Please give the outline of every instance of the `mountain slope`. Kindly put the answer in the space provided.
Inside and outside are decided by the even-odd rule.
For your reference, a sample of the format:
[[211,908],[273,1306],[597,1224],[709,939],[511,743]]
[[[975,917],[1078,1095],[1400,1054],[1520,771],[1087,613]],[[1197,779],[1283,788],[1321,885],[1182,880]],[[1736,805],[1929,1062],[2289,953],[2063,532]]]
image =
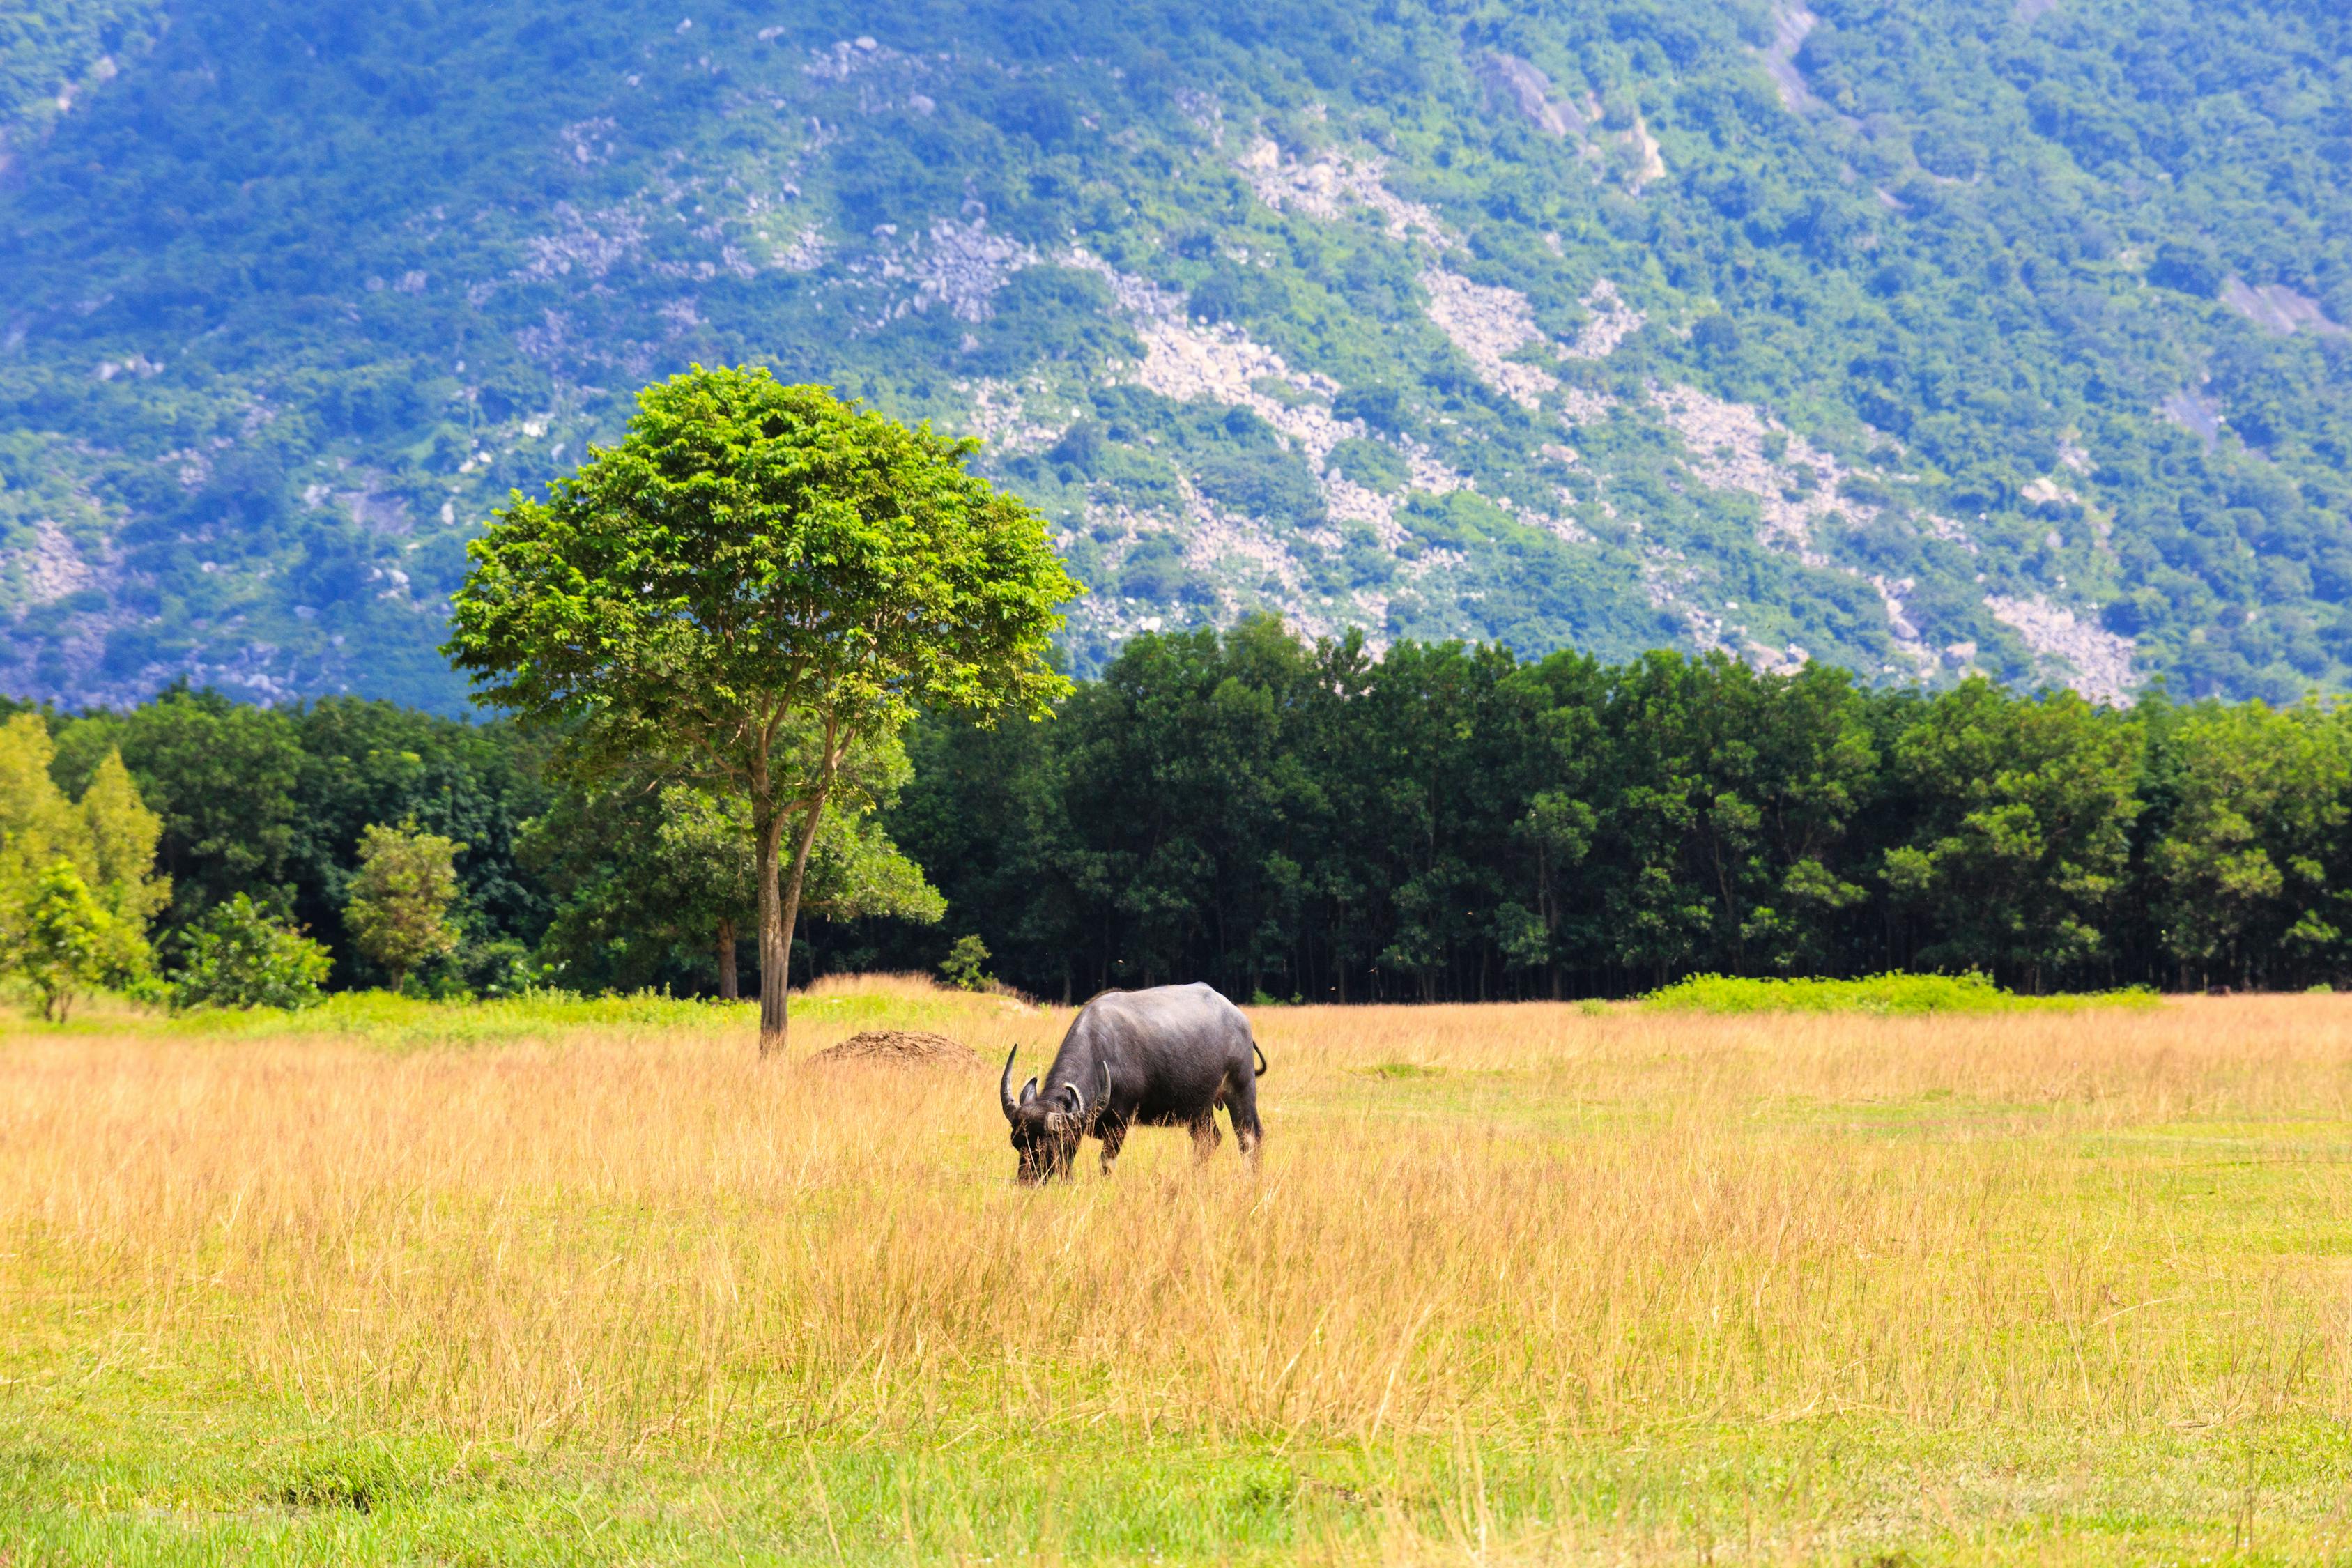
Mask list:
[[1826,658],[1885,680],[1946,680],[1971,668],[2116,696],[2155,673],[2184,690],[2284,696],[2352,674],[2346,391],[2352,379],[2352,22],[2318,1],[1821,4],[1817,13],[1679,0],[1580,6],[920,5],[400,4],[335,16],[264,0],[94,9],[36,0],[33,28],[4,42],[14,163],[0,184],[0,606],[14,618],[0,679],[36,696],[121,701],[182,674],[270,699],[346,689],[449,707],[460,695],[433,648],[467,539],[510,487],[533,487],[616,431],[637,385],[694,362],[756,360],[988,440],[981,465],[1043,506],[1090,595],[1073,614],[1070,656],[1090,669],[1124,634],[1274,607],[1307,628],[1496,637],[1523,647],[1725,647],[1766,666]]

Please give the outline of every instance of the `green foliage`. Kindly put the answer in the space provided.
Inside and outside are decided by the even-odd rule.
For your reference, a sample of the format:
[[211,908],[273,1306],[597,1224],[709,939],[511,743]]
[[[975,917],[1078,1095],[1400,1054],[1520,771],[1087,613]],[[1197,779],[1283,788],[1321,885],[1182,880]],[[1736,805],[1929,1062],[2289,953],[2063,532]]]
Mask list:
[[1931,901],[1944,913],[1937,938],[1919,950],[1929,966],[1983,966],[2028,976],[2037,990],[2042,973],[2081,965],[2098,954],[2115,900],[2123,892],[2131,826],[2140,806],[2135,794],[2141,743],[2126,726],[2103,721],[2097,710],[2068,693],[2017,701],[1974,679],[1933,704],[1895,739],[1893,761],[1915,790],[1937,802],[1910,842],[1888,849],[1883,876],[1900,906]]
[[38,876],[22,910],[22,942],[15,955],[15,966],[40,997],[43,1018],[65,1022],[77,997],[108,980],[124,981],[144,970],[145,944],[126,942],[124,928],[99,904],[70,861],[59,860]]
[[[517,496],[488,536],[469,548],[476,567],[455,600],[450,656],[475,677],[480,696],[561,732],[582,772],[656,771],[739,799],[747,806],[762,951],[763,1047],[780,1039],[785,1025],[783,969],[805,869],[826,804],[856,747],[888,745],[918,706],[1033,715],[1068,687],[1045,658],[1057,605],[1076,590],[1048,549],[1038,516],[962,468],[974,447],[866,412],[821,387],[781,385],[763,370],[700,370],[645,390],[627,436],[536,503]],[[799,817],[789,872],[780,871],[779,843],[788,816]]]
[[137,58],[168,23],[157,0],[78,0],[72,5],[19,5],[0,15],[0,148],[32,141],[78,100],[116,74],[121,58]]
[[762,370],[699,370],[646,389],[626,439],[557,486],[546,504],[517,497],[488,536],[469,548],[476,568],[455,602],[450,655],[485,700],[541,721],[580,723],[580,747],[619,758],[671,757],[730,782],[747,779],[761,761],[774,715],[797,715],[838,737],[891,733],[915,703],[1032,712],[1066,688],[1040,660],[1055,606],[1075,590],[1046,551],[1036,515],[961,469],[973,447],[907,428],[815,387],[784,387]]
[[184,921],[239,889],[272,885],[286,876],[300,835],[299,790],[304,755],[287,715],[229,700],[216,693],[173,688],[153,702],[122,715],[100,713],[66,725],[59,735],[59,764],[68,773],[115,751],[165,826],[160,841],[163,868],[171,877],[176,921]]
[[[507,996],[545,983],[549,962],[563,963],[566,983],[591,988],[668,984],[688,992],[709,987],[711,944],[706,929],[687,947],[665,935],[719,868],[709,861],[670,881],[646,879],[644,866],[622,863],[660,832],[659,822],[598,815],[567,822],[541,773],[546,742],[505,721],[474,724],[348,697],[267,710],[177,688],[136,709],[68,718],[19,711],[0,720],[0,875],[18,890],[0,900],[0,952],[14,942],[25,887],[58,854],[71,858],[100,901],[176,956],[192,928],[240,895],[326,947],[337,984],[381,983],[385,971],[358,950],[343,920],[365,827],[406,820],[465,846],[456,856],[457,948],[425,963],[417,979],[434,990]],[[836,966],[857,947],[864,924],[936,919],[940,897],[892,843],[874,811],[905,784],[907,760],[896,743],[855,752],[812,851],[808,879],[810,914],[824,923],[813,961]],[[550,937],[550,917],[572,899],[583,877],[629,894],[601,914],[601,934]],[[537,817],[559,830],[565,864],[558,865],[543,835],[527,845],[522,826]],[[126,872],[142,858],[178,869],[180,879]]]
[[43,997],[45,1015],[62,1018],[79,992],[99,984],[127,990],[143,990],[149,982],[148,922],[170,897],[170,882],[153,875],[161,820],[144,806],[119,756],[110,752],[99,762],[77,802],[70,803],[51,774],[54,749],[46,726],[37,713],[19,713],[0,724],[0,965],[20,969]]
[[2078,994],[2021,995],[2001,989],[1979,972],[1957,974],[1887,973],[1853,979],[1732,977],[1717,974],[1699,974],[1649,993],[1643,1005],[1655,1010],[1732,1015],[1763,1013],[1860,1013],[1887,1015],[2075,1010],[2087,1006],[2150,1006],[2158,1003],[2154,992],[2141,989]]
[[963,990],[977,991],[985,989],[992,982],[984,967],[991,955],[989,949],[978,935],[969,933],[958,939],[940,965],[940,973],[950,984]]
[[1384,494],[1401,493],[1408,488],[1411,476],[1409,467],[1393,447],[1372,440],[1351,438],[1337,443],[1328,458],[1332,469],[1357,485]]
[[93,712],[58,723],[53,770],[62,788],[95,789],[107,753],[119,750],[131,783],[161,819],[155,858],[173,875],[160,917],[167,932],[184,931],[208,909],[241,891],[266,907],[282,909],[324,941],[346,976],[365,969],[341,920],[362,832],[369,824],[414,818],[427,829],[463,842],[460,911],[467,942],[454,960],[468,984],[488,984],[482,951],[498,942],[532,945],[546,926],[546,895],[513,859],[517,826],[542,806],[539,743],[505,721],[471,725],[379,702],[331,697],[309,707],[262,709],[177,686],[126,712]]
[[[1653,646],[1800,647],[1874,680],[2059,675],[1990,604],[2049,595],[2122,637],[2179,692],[2294,699],[2352,673],[2352,528],[2346,480],[2352,216],[2340,6],[1825,2],[1775,89],[1759,7],[1684,1],[1472,14],[1420,1],[1215,16],[1186,0],[1037,16],[1025,5],[827,5],[680,16],[635,0],[560,16],[534,0],[341,10],[205,4],[36,2],[0,22],[0,268],[12,286],[0,388],[0,661],[14,689],[128,705],[168,671],[202,669],[257,697],[362,689],[448,709],[461,693],[430,647],[481,518],[619,436],[645,376],[755,355],[900,418],[1002,434],[975,468],[1034,501],[1099,595],[1065,637],[1072,668],[1095,672],[1145,619],[1192,626],[1263,607],[1388,639],[1469,636],[1624,660]],[[1813,469],[1744,489],[1704,479],[1708,442],[1670,431],[1652,394],[1684,386],[1766,411],[1844,472],[1802,549],[1758,517]],[[1251,428],[1269,401],[1328,405],[1347,427],[1328,468],[1408,505],[1415,472],[1533,527],[1423,499],[1410,562],[1341,507],[1299,440]],[[1542,339],[1495,351],[1559,383],[1525,405],[1431,319],[1434,267],[1522,297]],[[1144,390],[1133,361],[1177,326],[1265,351],[1188,397]],[[1602,359],[1559,354],[1594,320],[1601,277],[1648,321]],[[1445,226],[1443,244],[1411,237],[1353,194],[1378,186]],[[1495,88],[1499,56],[1547,81],[1543,113]],[[1873,582],[1906,583],[1901,637]],[[1198,509],[1246,520],[1242,549]],[[183,919],[223,891],[183,887]]]
[[145,805],[118,752],[109,752],[84,789],[77,807],[87,845],[90,880],[110,915],[140,933],[169,902],[173,884],[154,873],[163,819]]
[[[758,905],[756,859],[746,805],[691,785],[622,778],[593,784],[568,780],[546,815],[524,826],[523,858],[557,902],[541,954],[567,985],[626,990],[665,983],[696,987],[708,984],[715,947],[731,953],[738,933],[752,930]],[[877,919],[935,924],[945,906],[919,867],[900,854],[873,813],[894,803],[908,772],[904,750],[896,740],[858,747],[845,759],[811,850],[804,884],[803,910],[818,919],[843,922]]]
[[456,952],[461,933],[448,915],[459,891],[454,861],[465,847],[443,837],[421,832],[412,820],[395,827],[372,824],[362,835],[358,849],[359,868],[352,881],[343,920],[360,953],[389,974],[390,989],[399,992],[420,963]]
[[[1567,653],[1528,664],[1499,649],[1399,642],[1376,664],[1349,639],[1307,646],[1270,622],[1247,621],[1231,632],[1140,637],[1066,704],[1050,732],[983,735],[925,724],[912,737],[915,778],[887,821],[948,897],[948,921],[983,938],[1009,983],[1047,995],[1202,977],[1234,995],[1295,994],[1323,1000],[1628,994],[1707,972],[1755,978],[1972,970],[2022,993],[2127,985],[2295,987],[2352,974],[2352,710],[2151,703],[2125,713],[2063,694],[2020,698],[1979,679],[1935,695],[1869,691],[1832,668],[1769,675],[1727,658],[1657,654],[1617,667]],[[935,963],[939,948],[908,938],[905,960]]]
[[297,1010],[318,1005],[325,1000],[321,988],[333,965],[327,949],[288,922],[269,915],[241,892],[206,911],[179,939],[176,968],[171,977],[172,1005],[180,1010],[208,1006]]

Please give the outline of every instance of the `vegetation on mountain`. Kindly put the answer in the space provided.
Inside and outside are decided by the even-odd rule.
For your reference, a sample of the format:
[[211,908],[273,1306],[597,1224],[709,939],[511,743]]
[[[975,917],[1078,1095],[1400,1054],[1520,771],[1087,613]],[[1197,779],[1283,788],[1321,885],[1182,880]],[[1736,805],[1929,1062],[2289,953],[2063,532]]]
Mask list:
[[931,4],[558,7],[545,0],[322,9],[265,0],[80,5],[34,0],[0,47],[0,571],[9,688],[61,701],[136,704],[173,677],[272,701],[352,691],[451,710],[462,692],[433,652],[471,539],[512,487],[530,492],[621,432],[635,385],[693,363],[759,363],[987,442],[979,469],[1038,506],[1087,595],[1063,637],[1073,671],[1098,672],[1129,637],[1276,611],[1316,635],[1362,627],[1371,647],[1458,637],[1621,660],[1668,645],[1780,669],[1811,658],[1882,685],[2059,681],[2108,698],[2164,674],[2177,695],[2263,696],[2275,709],[2351,672],[2352,16],[2319,0],[2071,0],[2011,7],[1942,0],[1517,6]]

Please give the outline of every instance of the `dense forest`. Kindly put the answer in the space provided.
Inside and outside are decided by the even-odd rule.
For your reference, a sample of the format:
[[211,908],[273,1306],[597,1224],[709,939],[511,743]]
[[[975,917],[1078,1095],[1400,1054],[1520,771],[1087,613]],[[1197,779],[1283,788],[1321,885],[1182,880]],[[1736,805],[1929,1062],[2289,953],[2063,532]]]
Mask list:
[[[1664,651],[1616,666],[1569,652],[1528,661],[1496,645],[1402,643],[1375,662],[1357,637],[1309,644],[1265,618],[1230,630],[1140,635],[1041,724],[923,719],[827,836],[796,972],[939,965],[961,942],[961,967],[1049,997],[1197,977],[1243,998],[1391,1000],[1631,994],[1694,972],[1832,975],[1900,968],[1983,971],[2013,986],[2296,986],[2352,982],[2352,712],[2154,699],[2121,711],[2060,691],[2021,697],[1979,679],[1934,694],[1872,689],[1827,666],[1784,675]],[[546,768],[547,745],[504,722],[468,723],[358,699],[267,710],[179,687],[130,710],[44,714],[60,795],[83,797],[112,755],[162,824],[156,870],[170,879],[156,949],[238,893],[305,925],[334,952],[334,985],[382,984],[386,976],[351,948],[341,914],[370,826],[401,822],[457,842],[457,942],[405,982],[428,994],[494,994],[521,987],[719,989],[723,928],[751,963],[739,821],[649,781],[585,789]]]
[[618,430],[631,388],[690,363],[759,363],[987,439],[984,469],[1045,510],[1085,598],[1064,638],[1071,669],[1098,675],[1136,632],[1229,626],[1254,610],[1375,647],[1465,637],[1538,658],[1567,647],[1622,663],[1660,646],[1790,669],[1809,657],[1881,685],[1950,688],[1975,673],[2110,696],[2160,674],[2176,694],[2298,698],[2352,678],[2352,14],[2332,0],[1649,0],[1246,5],[1204,0],[647,4],[407,0],[356,8],[258,0],[31,0],[0,23],[0,684],[65,706],[135,704],[176,676],[259,701],[357,693],[454,713],[463,690],[434,650],[468,541],[512,486],[530,492]]

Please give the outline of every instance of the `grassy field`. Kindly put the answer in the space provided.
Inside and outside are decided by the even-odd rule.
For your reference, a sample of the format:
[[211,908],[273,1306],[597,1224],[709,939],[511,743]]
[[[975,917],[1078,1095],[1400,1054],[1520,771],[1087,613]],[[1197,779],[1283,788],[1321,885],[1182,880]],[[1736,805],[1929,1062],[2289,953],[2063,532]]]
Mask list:
[[[1255,1181],[1225,1148],[1202,1171],[1180,1131],[1139,1132],[1115,1177],[1018,1191],[992,1075],[759,1063],[750,1012],[660,1001],[434,1005],[362,998],[303,1017],[0,1024],[0,1563],[1199,1561],[2018,1563],[2352,1560],[2352,998],[2184,999],[2126,1009],[1909,1016],[1696,1014],[1567,1005],[1258,1010],[1269,1146]],[[799,1003],[794,1058],[880,1022],[940,1030],[1042,1068],[1067,1015],[877,981]]]

